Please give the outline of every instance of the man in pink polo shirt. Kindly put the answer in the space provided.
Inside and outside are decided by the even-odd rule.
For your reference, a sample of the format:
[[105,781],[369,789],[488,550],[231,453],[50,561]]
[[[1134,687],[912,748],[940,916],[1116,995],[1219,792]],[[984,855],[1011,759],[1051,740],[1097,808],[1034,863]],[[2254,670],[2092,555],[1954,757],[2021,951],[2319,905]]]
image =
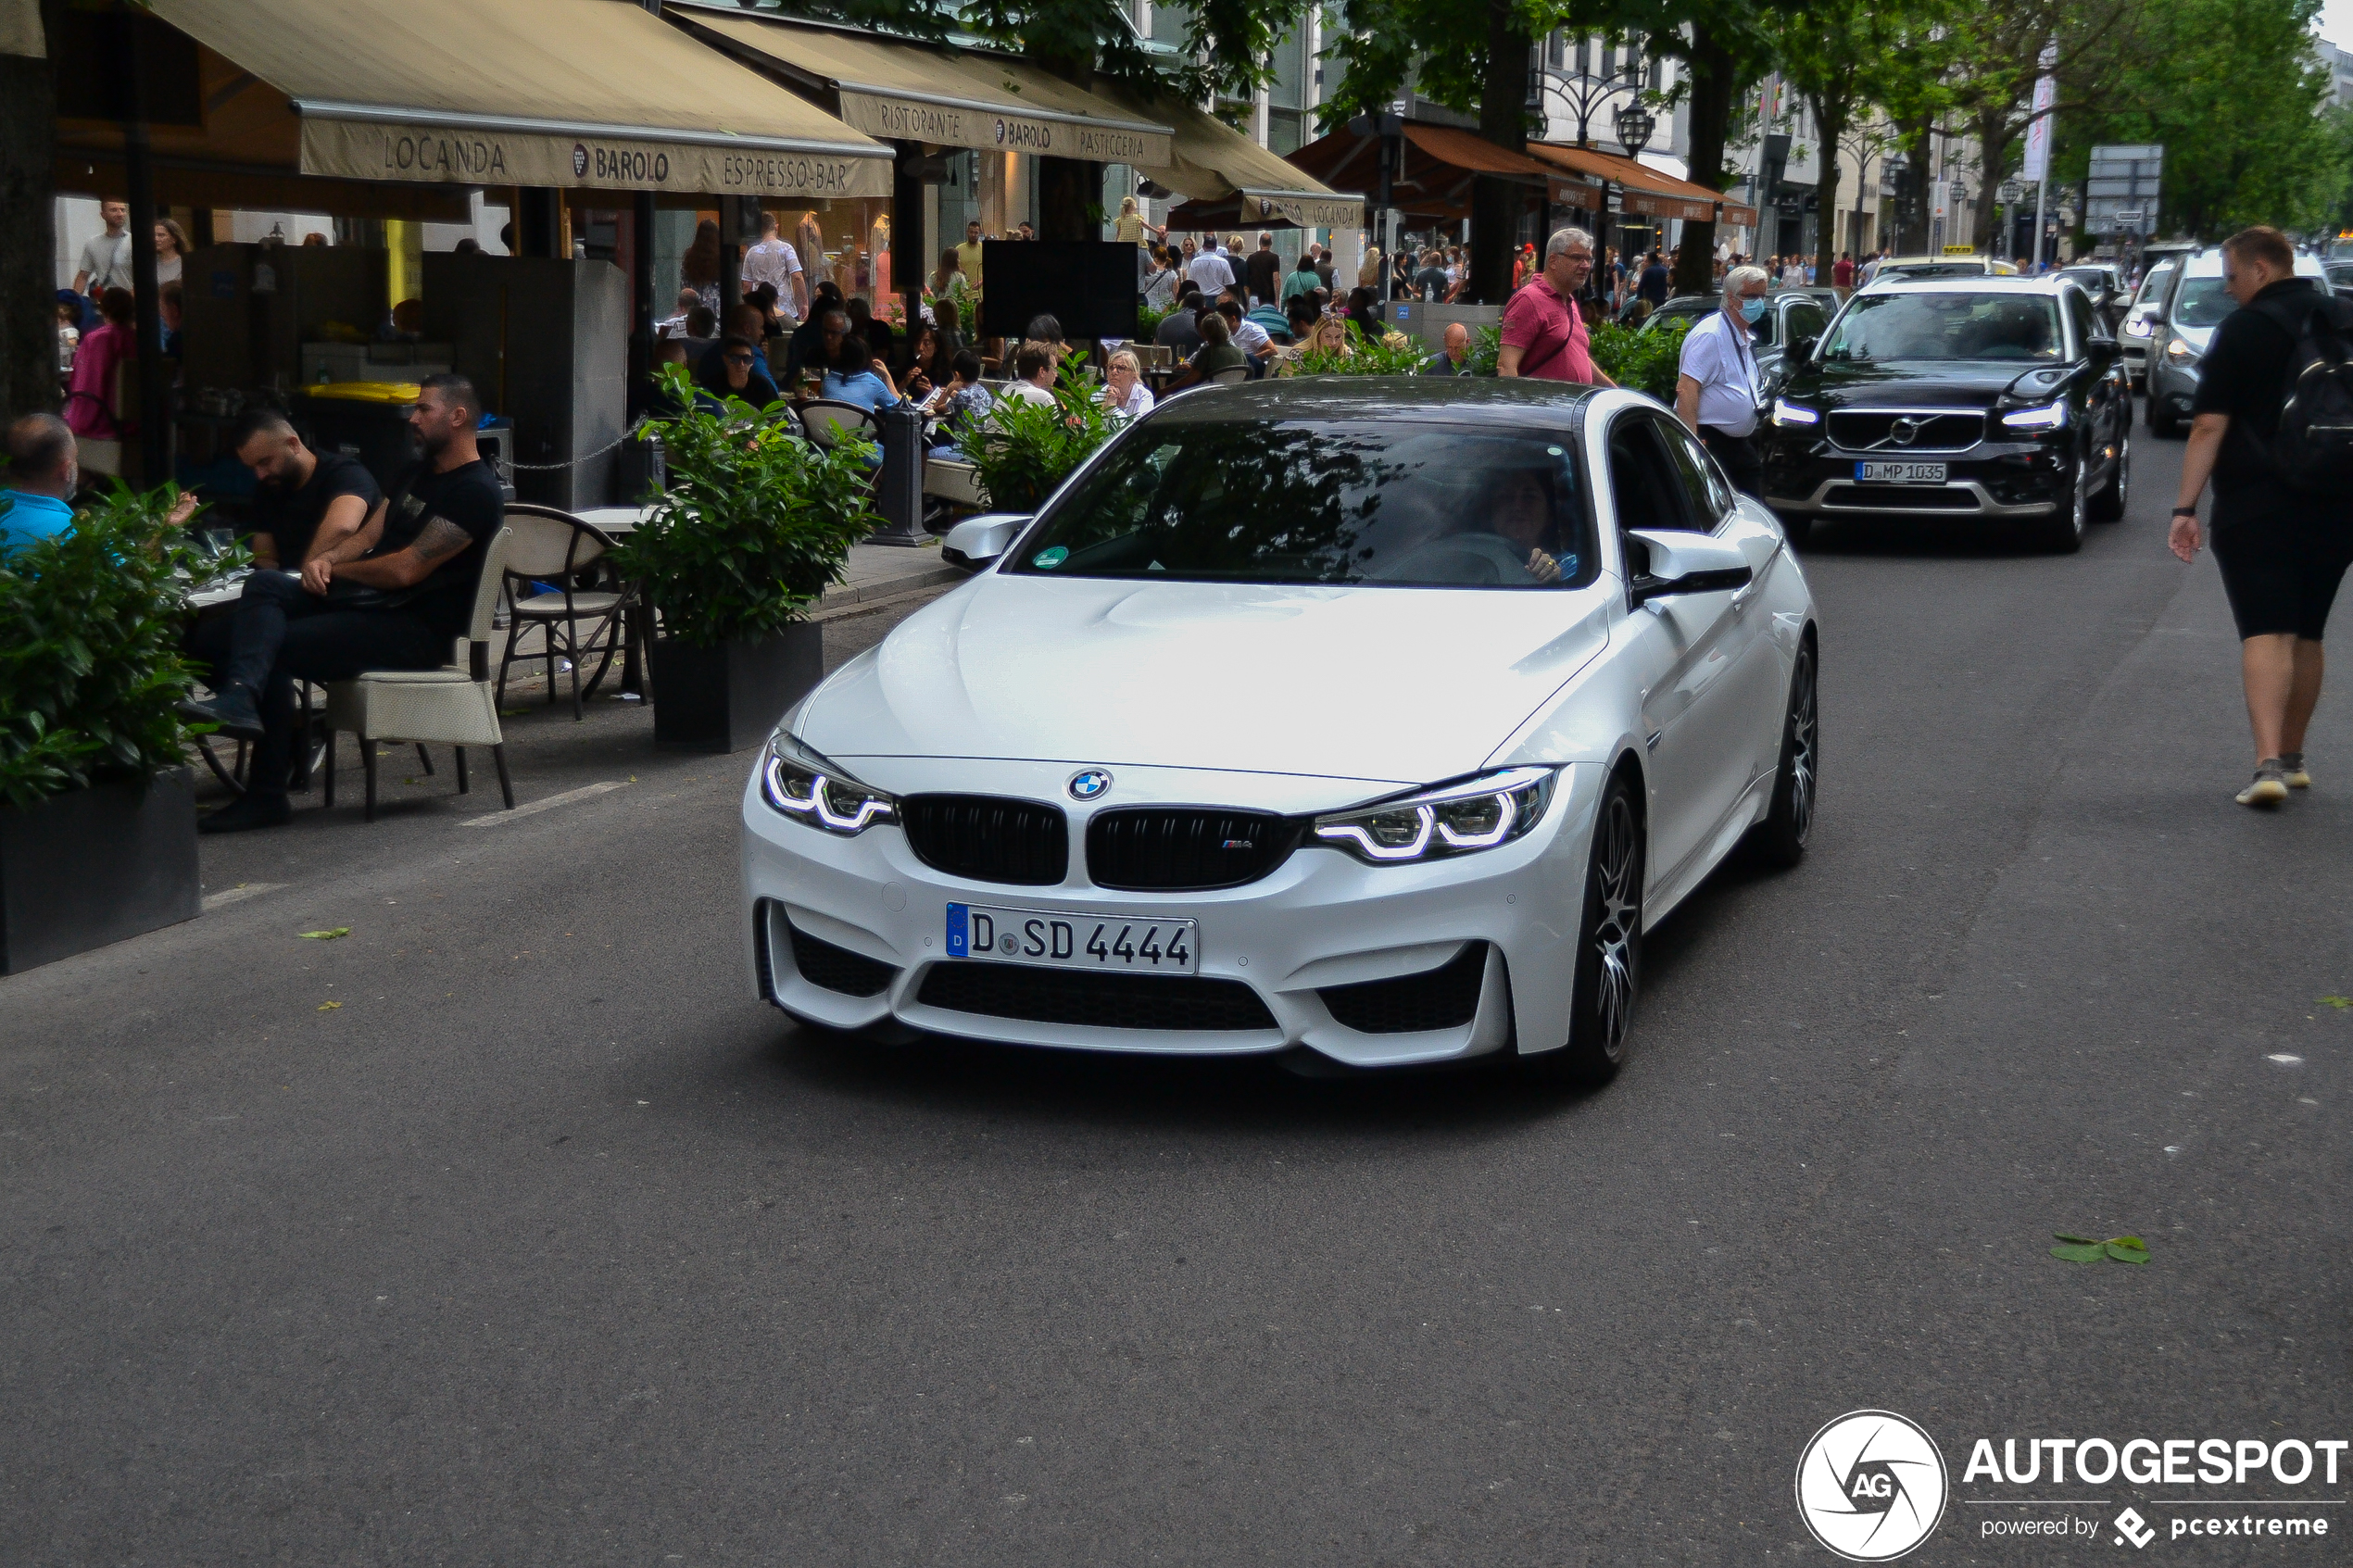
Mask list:
[[1567,228],[1551,235],[1541,271],[1509,299],[1502,319],[1497,371],[1503,377],[1526,377],[1613,386],[1617,383],[1592,365],[1589,350],[1589,335],[1573,297],[1593,268],[1592,237],[1581,229]]

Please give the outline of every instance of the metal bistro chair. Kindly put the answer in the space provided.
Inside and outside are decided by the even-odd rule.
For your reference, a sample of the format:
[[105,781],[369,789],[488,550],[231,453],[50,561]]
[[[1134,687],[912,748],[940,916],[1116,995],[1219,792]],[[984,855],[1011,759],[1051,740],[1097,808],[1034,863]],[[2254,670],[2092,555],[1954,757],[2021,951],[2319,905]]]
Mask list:
[[[610,670],[616,650],[627,636],[626,615],[634,604],[634,590],[625,583],[608,588],[584,586],[612,546],[612,538],[581,519],[556,508],[531,504],[510,504],[504,509],[510,541],[503,573],[510,617],[495,694],[501,706],[510,668],[519,659],[518,646],[524,630],[537,625],[544,637],[550,706],[556,701],[558,654],[570,659],[575,721],[584,717],[583,663],[585,656],[601,651],[604,658],[585,688],[591,695]],[[560,584],[555,592],[533,592],[537,582]],[[585,640],[579,633],[584,622],[591,625]]]
[[832,449],[844,436],[862,436],[879,443],[882,435],[879,422],[868,409],[857,405],[836,399],[816,399],[800,405],[798,411],[805,436],[821,449]]
[[515,806],[489,664],[494,617],[503,583],[510,530],[503,528],[485,546],[466,634],[459,643],[461,660],[437,670],[371,671],[327,686],[327,742],[322,804],[333,808],[334,777],[333,741],[336,732],[350,731],[359,737],[365,777],[365,820],[372,822],[377,797],[377,740],[452,745],[459,794],[470,792],[465,748],[473,745],[491,748],[507,809]]

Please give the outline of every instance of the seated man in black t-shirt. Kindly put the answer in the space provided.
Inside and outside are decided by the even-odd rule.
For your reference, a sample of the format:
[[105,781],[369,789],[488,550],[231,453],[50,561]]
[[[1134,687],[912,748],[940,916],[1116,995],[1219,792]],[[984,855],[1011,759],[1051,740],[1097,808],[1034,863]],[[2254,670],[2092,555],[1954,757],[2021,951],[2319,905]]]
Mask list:
[[503,500],[496,476],[476,450],[479,396],[466,377],[444,373],[425,380],[411,419],[423,458],[375,508],[357,538],[358,551],[341,559],[313,553],[299,576],[281,571],[256,572],[231,620],[229,648],[216,666],[212,698],[182,704],[186,714],[234,736],[259,741],[245,797],[199,821],[200,830],[220,832],[283,824],[290,816],[285,792],[293,736],[295,680],[331,683],[377,670],[434,669],[447,663],[469,620],[484,546],[503,524]]
[[357,459],[340,453],[314,454],[303,442],[283,412],[261,408],[246,413],[232,434],[231,450],[258,481],[251,505],[254,522],[251,546],[257,566],[298,571],[314,554],[359,553],[352,543],[383,496],[376,481]]

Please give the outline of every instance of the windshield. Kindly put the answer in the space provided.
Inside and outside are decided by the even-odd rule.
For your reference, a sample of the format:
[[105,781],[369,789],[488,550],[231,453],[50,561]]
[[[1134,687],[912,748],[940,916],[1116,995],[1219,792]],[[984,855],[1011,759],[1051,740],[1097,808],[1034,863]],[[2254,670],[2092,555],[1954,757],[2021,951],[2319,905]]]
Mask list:
[[2048,297],[1940,293],[1936,294],[1858,295],[1840,318],[1821,357],[1830,361],[2008,359],[2052,361],[2060,359],[2063,338],[2054,303]]
[[2059,275],[2073,280],[2088,291],[2095,293],[2109,287],[2109,278],[2101,269],[2064,269]]
[[2150,301],[2158,296],[2174,270],[2174,263],[2165,262],[2151,268],[2142,282],[2136,296],[2136,303]]
[[1598,568],[1582,498],[1582,476],[1567,438],[1434,424],[1315,421],[1143,424],[1112,448],[1050,512],[1005,571],[1024,575],[1235,583],[1510,587],[1578,586],[1592,581]]
[[1949,262],[1925,262],[1884,268],[1881,275],[1898,277],[1910,280],[1934,280],[1984,276],[1987,271],[1986,265],[1978,261],[1953,261]]
[[2184,278],[2173,309],[2173,321],[2178,327],[2208,328],[2218,325],[2237,306],[2225,291],[2223,280],[2218,276]]

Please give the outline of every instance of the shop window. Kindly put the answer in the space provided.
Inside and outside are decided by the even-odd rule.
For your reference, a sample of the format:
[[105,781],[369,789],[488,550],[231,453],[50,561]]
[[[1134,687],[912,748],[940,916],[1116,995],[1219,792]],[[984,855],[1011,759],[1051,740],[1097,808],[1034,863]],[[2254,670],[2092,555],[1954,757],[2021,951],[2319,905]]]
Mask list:
[[890,201],[879,199],[836,199],[814,208],[781,211],[781,232],[793,244],[813,291],[818,282],[831,280],[847,298],[865,297],[880,316],[896,321],[900,312],[890,251]]
[[1300,111],[1269,107],[1267,121],[1267,147],[1277,156],[1287,156],[1297,151],[1303,144],[1302,115]]

